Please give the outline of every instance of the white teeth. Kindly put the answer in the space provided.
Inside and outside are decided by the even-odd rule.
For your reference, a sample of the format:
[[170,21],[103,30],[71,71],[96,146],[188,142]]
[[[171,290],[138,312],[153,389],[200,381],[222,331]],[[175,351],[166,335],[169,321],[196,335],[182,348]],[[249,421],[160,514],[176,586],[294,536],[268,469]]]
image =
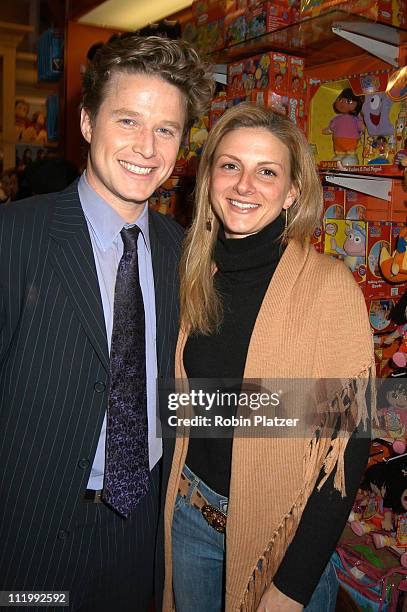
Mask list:
[[229,200],[232,205],[242,210],[251,209],[257,208],[259,205],[254,203],[246,203],[230,199],[231,200]]
[[136,174],[145,175],[149,174],[152,170],[152,168],[150,167],[142,167],[120,160],[119,159],[119,163],[125,168],[131,172]]

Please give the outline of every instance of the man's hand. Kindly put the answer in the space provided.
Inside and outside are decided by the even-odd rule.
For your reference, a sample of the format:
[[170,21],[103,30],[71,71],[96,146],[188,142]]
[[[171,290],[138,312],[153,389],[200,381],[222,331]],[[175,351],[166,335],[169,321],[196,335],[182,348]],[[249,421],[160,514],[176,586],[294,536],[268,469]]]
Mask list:
[[278,590],[276,586],[273,583],[264,594],[257,609],[257,612],[301,612],[303,609],[303,605],[295,601]]

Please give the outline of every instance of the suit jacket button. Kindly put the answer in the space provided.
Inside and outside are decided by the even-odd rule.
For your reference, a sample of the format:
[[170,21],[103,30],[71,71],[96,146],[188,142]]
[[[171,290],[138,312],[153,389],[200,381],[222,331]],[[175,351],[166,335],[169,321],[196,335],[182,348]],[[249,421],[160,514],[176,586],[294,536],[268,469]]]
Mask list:
[[106,387],[105,383],[101,381],[97,381],[94,385],[94,389],[97,393],[101,393],[105,391]]
[[58,539],[63,540],[67,539],[69,532],[67,530],[61,529],[58,533]]
[[83,470],[84,470],[88,468],[90,463],[88,459],[84,458],[81,458],[78,462],[78,467]]

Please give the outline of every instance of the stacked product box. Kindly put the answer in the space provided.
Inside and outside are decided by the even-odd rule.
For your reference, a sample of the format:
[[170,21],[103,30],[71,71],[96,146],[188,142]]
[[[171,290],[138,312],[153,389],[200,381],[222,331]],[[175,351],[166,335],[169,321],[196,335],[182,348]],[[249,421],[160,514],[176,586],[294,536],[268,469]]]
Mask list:
[[228,98],[240,98],[244,96],[250,96],[251,101],[267,106],[279,113],[287,116],[302,129],[306,132],[307,116],[307,82],[304,76],[304,59],[279,52],[272,51],[264,54],[254,56],[228,65],[228,81],[227,92]]
[[248,8],[246,12],[246,38],[249,39],[284,27],[298,20],[299,12],[299,4],[296,2],[290,2],[281,0],[272,2],[267,1]]
[[395,26],[407,27],[407,18],[405,4],[405,0],[305,0],[301,0],[300,17],[302,19],[310,17],[314,17],[329,10],[336,9],[360,15],[370,20]]
[[375,343],[376,370],[378,376],[387,376],[392,370],[392,354],[398,350],[399,342],[391,338],[396,326],[390,317],[393,307],[407,288],[407,193],[403,191],[400,179],[392,179],[389,200],[334,186],[323,186],[323,226],[317,227],[310,241],[317,251],[342,259],[352,272],[364,294]]

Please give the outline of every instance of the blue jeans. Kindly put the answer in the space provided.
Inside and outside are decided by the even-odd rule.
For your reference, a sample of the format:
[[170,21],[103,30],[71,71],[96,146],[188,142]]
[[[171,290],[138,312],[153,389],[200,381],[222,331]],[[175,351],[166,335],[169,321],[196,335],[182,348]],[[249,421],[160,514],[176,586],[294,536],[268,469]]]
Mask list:
[[[195,475],[188,467],[184,466],[184,473],[192,482],[186,499],[178,494],[174,512],[172,532],[173,572],[173,585],[176,608],[176,612],[222,612],[224,608],[225,556],[225,537],[208,524],[199,510],[191,505],[190,498],[194,490],[198,489],[210,504],[227,513],[227,498],[216,493]],[[309,603],[303,612],[335,612],[338,583],[333,565],[329,562],[325,569]]]

